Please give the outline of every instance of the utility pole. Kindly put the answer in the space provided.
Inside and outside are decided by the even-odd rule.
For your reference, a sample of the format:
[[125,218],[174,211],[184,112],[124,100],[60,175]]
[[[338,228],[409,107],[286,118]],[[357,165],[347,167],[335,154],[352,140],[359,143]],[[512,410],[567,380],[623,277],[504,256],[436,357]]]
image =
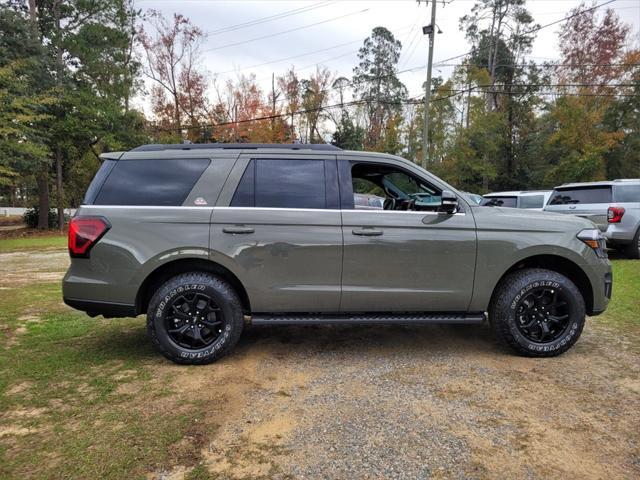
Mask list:
[[431,24],[427,26],[423,27],[423,34],[429,35],[429,44],[428,61],[426,82],[425,89],[424,115],[423,138],[423,163],[425,167],[428,165],[429,159],[429,136],[428,132],[429,124],[429,106],[431,90],[431,83],[433,56],[435,31],[436,31],[436,6],[437,0],[431,0]]

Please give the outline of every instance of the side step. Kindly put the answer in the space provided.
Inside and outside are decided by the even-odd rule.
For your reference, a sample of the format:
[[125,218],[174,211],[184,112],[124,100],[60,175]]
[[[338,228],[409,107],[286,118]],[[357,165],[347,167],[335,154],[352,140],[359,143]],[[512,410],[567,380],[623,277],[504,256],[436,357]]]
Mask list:
[[356,313],[352,314],[283,314],[279,315],[269,314],[256,314],[251,317],[251,324],[260,326],[267,325],[335,325],[382,324],[389,325],[393,324],[412,325],[437,324],[479,324],[485,321],[485,313],[479,312],[475,313],[403,313],[399,314],[391,313],[367,314]]

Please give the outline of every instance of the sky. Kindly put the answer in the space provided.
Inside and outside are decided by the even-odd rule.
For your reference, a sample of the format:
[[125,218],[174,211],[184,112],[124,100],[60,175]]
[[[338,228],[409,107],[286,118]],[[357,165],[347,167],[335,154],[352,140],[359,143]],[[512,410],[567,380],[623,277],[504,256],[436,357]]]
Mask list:
[[[161,11],[168,17],[180,12],[209,35],[202,46],[202,58],[201,67],[222,84],[228,78],[235,79],[240,74],[255,73],[260,86],[266,91],[271,88],[271,74],[283,74],[292,64],[303,78],[312,73],[318,64],[325,65],[337,76],[351,77],[357,61],[357,50],[375,26],[385,26],[402,42],[402,54],[399,61],[400,79],[406,84],[410,96],[420,96],[426,73],[428,38],[422,34],[421,27],[430,23],[431,5],[413,0],[159,0],[135,0],[136,7],[145,10],[151,8]],[[459,27],[459,18],[470,11],[476,0],[438,0],[436,24],[442,32],[435,37],[433,75],[447,78],[453,70],[452,64],[461,60],[441,61],[467,52],[470,47]],[[563,18],[581,2],[574,0],[527,0],[527,7],[532,14],[536,23],[543,25]],[[561,24],[539,30],[530,58],[537,62],[558,60],[557,34]],[[640,0],[617,0],[599,10],[612,7],[624,21],[631,24],[636,47],[640,46]],[[270,20],[264,18],[284,13],[286,16]],[[596,5],[608,0],[597,0]]]

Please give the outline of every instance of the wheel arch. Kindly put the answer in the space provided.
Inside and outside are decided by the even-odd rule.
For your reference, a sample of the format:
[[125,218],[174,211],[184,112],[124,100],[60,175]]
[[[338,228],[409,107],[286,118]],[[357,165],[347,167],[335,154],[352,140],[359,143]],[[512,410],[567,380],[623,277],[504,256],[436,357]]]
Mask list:
[[583,297],[588,316],[593,313],[594,298],[593,287],[589,278],[582,268],[573,261],[562,256],[550,254],[540,254],[527,257],[518,261],[505,271],[494,287],[490,302],[492,302],[502,282],[507,276],[515,271],[527,268],[540,268],[545,269],[559,273],[570,279],[576,286]]
[[137,315],[146,313],[150,300],[156,290],[171,277],[181,274],[195,271],[212,273],[226,281],[230,284],[239,296],[244,314],[249,314],[251,310],[249,297],[244,286],[237,276],[227,268],[213,261],[199,258],[184,258],[165,263],[161,265],[146,276],[137,292],[135,305]]

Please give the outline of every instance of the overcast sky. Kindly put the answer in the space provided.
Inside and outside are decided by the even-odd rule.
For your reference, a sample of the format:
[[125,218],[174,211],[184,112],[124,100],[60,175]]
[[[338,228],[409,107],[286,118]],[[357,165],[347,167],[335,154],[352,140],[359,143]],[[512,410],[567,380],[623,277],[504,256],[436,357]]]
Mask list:
[[[353,68],[357,61],[357,50],[375,26],[385,26],[402,42],[403,48],[398,70],[411,70],[399,75],[413,97],[421,94],[420,89],[426,75],[427,51],[427,37],[422,35],[421,27],[430,23],[430,10],[423,0],[420,5],[414,0],[280,0],[274,1],[260,0],[136,0],[137,7],[143,9],[154,8],[169,16],[176,12],[183,14],[209,34],[203,47],[202,66],[211,75],[216,74],[219,79],[234,78],[240,73],[255,73],[263,90],[270,89],[272,71],[279,75],[293,64],[302,76],[309,75],[317,64],[325,65],[338,76],[351,77]],[[435,36],[434,75],[448,76],[453,68],[449,66],[438,66],[438,61],[467,52],[470,48],[458,26],[460,17],[469,12],[476,0],[446,0],[445,5],[438,0],[436,23],[443,33]],[[580,2],[573,0],[527,0],[527,6],[536,22],[542,25],[561,19]],[[557,59],[557,33],[561,24],[539,30],[530,58],[538,62]],[[640,0],[617,0],[601,9],[614,8],[625,22],[632,24],[636,47],[640,44]],[[288,16],[267,21],[261,19],[283,13]],[[256,23],[242,28],[233,27],[248,22]],[[457,59],[445,63],[449,64],[461,61]]]

